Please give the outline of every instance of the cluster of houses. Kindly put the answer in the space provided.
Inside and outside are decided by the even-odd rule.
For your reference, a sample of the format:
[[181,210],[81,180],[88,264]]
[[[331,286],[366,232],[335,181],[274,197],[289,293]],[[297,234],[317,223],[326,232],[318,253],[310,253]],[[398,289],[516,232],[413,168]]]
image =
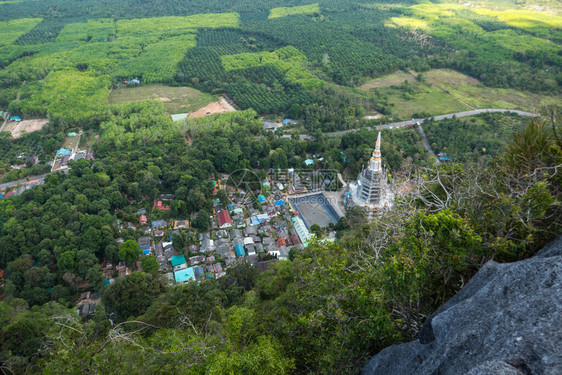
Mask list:
[[268,254],[279,259],[288,259],[290,248],[303,249],[310,240],[310,234],[301,219],[293,216],[285,200],[269,198],[261,194],[251,196],[254,192],[248,194],[242,191],[235,195],[233,191],[227,188],[231,202],[224,207],[218,199],[214,203],[214,216],[211,220],[212,227],[216,229],[213,233],[215,238],[211,238],[211,232],[202,233],[200,237],[202,250],[206,252],[214,251],[224,260],[227,266],[234,264],[241,259],[257,265],[262,255]]
[[[209,217],[210,230],[197,233],[191,229],[189,220],[150,219],[150,215],[144,207],[135,212],[139,222],[117,222],[121,229],[131,228],[145,234],[137,240],[142,256],[151,254],[155,256],[160,266],[160,270],[171,282],[180,283],[222,277],[228,267],[240,262],[247,262],[263,270],[272,261],[289,259],[289,254],[292,248],[303,250],[313,237],[304,222],[285,200],[288,194],[299,192],[307,192],[307,188],[313,189],[314,176],[300,176],[293,170],[289,169],[262,183],[262,189],[258,191],[242,191],[229,186],[225,187],[229,200],[223,203],[217,198],[213,203],[213,214]],[[174,194],[163,194],[155,202],[151,211],[153,215],[160,210],[165,211],[169,210],[169,202],[175,199]],[[191,243],[182,249],[174,248],[173,234],[188,233]],[[108,281],[110,273],[119,277],[131,272],[124,264],[108,267]],[[167,216],[158,213],[157,217]]]

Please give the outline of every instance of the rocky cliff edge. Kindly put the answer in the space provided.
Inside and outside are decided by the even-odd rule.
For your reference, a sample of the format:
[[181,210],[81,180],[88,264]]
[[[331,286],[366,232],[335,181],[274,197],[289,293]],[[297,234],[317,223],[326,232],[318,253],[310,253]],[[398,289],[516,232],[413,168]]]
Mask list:
[[520,375],[562,374],[562,235],[533,257],[519,262],[503,264],[490,261],[479,271],[461,291],[438,309],[425,323],[417,340],[404,344],[390,346],[371,359],[363,369],[362,375],[448,374],[487,375],[491,374]]

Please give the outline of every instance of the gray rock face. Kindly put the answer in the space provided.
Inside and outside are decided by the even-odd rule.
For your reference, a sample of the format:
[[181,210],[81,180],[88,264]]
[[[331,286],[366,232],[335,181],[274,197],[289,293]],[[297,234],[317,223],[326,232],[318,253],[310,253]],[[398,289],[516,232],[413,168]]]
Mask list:
[[516,375],[562,374],[562,235],[532,258],[515,263],[501,264],[491,261],[484,266],[459,293],[439,308],[425,324],[417,340],[404,344],[390,346],[371,359],[363,369],[362,375],[448,374],[487,375],[491,374]]

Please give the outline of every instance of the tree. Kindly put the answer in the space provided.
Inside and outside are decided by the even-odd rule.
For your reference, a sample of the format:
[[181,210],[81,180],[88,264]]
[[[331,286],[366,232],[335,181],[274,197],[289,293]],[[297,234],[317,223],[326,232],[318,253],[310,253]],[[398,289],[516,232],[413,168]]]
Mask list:
[[181,233],[174,233],[172,236],[172,241],[174,249],[175,249],[180,252],[180,253],[184,251],[187,246],[187,240],[185,234]]
[[310,231],[317,236],[320,237],[322,236],[322,231],[321,227],[317,224],[312,224],[310,228]]
[[483,254],[481,247],[481,238],[474,231],[468,222],[450,210],[445,210],[429,214],[424,211],[417,213],[411,220],[403,232],[404,237],[394,245],[387,248],[386,258],[381,269],[384,273],[383,279],[387,290],[391,295],[395,310],[400,312],[400,316],[407,317],[406,324],[413,332],[417,332],[423,320],[429,315],[441,304],[457,292],[464,279],[469,277],[468,268],[479,261]]
[[75,272],[76,262],[76,252],[74,251],[67,251],[59,256],[57,260],[57,268],[62,272],[69,272],[73,273]]
[[272,338],[267,336],[261,336],[257,338],[257,342],[251,345],[245,350],[241,352],[232,350],[219,353],[211,359],[207,373],[211,375],[215,375],[229,373],[229,374],[268,375],[270,374],[275,375],[289,374],[294,368],[294,361],[287,358],[283,357],[280,346],[277,342],[273,342]]
[[219,189],[217,195],[218,199],[219,199],[222,206],[225,207],[227,206],[230,200],[229,201],[228,195],[225,189]]
[[194,228],[199,229],[203,231],[205,231],[209,229],[209,213],[205,210],[200,210],[195,219],[193,220],[192,225]]
[[136,241],[132,240],[127,240],[120,245],[119,252],[119,258],[123,261],[125,261],[128,265],[132,265],[134,263],[139,259],[140,255],[139,245]]
[[146,255],[148,256],[144,256],[141,260],[141,266],[143,271],[146,272],[156,272],[159,270],[160,266],[155,256],[153,255]]
[[158,276],[142,272],[134,272],[126,277],[119,278],[105,290],[102,296],[102,300],[106,308],[107,312],[116,314],[116,319],[119,321],[125,320],[130,317],[136,317],[144,313],[148,307],[152,304],[153,300],[165,291],[165,287]]

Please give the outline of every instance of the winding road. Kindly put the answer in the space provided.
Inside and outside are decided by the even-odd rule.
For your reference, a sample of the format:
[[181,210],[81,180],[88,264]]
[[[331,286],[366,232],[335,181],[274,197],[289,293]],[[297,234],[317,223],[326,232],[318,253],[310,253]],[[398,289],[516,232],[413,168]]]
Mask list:
[[[521,116],[533,117],[537,117],[538,115],[534,113],[519,110],[509,109],[477,109],[468,111],[454,113],[434,116],[426,118],[420,118],[404,121],[386,124],[379,126],[383,129],[399,128],[404,127],[409,124],[413,124],[417,122],[421,123],[432,118],[436,121],[453,118],[454,117],[463,117],[486,113],[514,113]],[[326,136],[340,136],[348,133],[357,131],[362,129],[373,130],[373,127],[364,127],[366,128],[344,130],[335,132],[325,133]]]

